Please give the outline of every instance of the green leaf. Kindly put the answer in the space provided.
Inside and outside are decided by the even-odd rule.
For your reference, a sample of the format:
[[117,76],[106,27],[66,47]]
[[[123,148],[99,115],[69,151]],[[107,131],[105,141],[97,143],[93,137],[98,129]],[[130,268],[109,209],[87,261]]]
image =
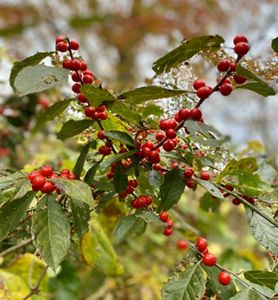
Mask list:
[[25,213],[32,201],[36,193],[32,191],[29,191],[24,197],[15,199],[16,200],[9,201],[3,204],[0,208],[0,242],[7,237],[7,236],[11,231],[15,230],[17,226],[20,222],[25,216]]
[[91,185],[93,181],[95,175],[97,171],[100,164],[100,162],[98,162],[88,170],[84,178],[84,182],[88,184],[89,185]]
[[91,190],[89,186],[85,183],[81,181],[77,180],[73,180],[58,178],[54,179],[51,179],[51,181],[56,184],[55,185],[59,187],[63,193],[72,199],[79,202],[83,202],[89,205],[91,205],[92,204],[93,198]]
[[195,55],[202,51],[208,51],[215,50],[219,49],[221,44],[224,43],[224,39],[218,35],[213,36],[202,36],[196,37],[183,43],[178,47],[168,53],[162,57],[153,64],[153,69],[158,75],[164,72],[169,72],[171,68],[178,67],[182,63],[186,61]]
[[252,289],[244,288],[244,289],[238,292],[235,296],[230,299],[232,300],[264,300],[269,299],[260,295]]
[[[267,249],[275,254],[278,254],[278,231],[276,227],[271,223],[267,220],[254,211],[245,206],[251,232],[255,239],[260,243]],[[272,218],[271,214],[269,217]],[[266,214],[265,210],[263,212]]]
[[126,120],[132,124],[138,124],[141,122],[141,118],[140,114],[135,111],[130,107],[126,104],[118,100],[111,105],[109,105],[109,109],[114,113],[119,115],[119,116],[125,120]]
[[143,210],[139,213],[136,213],[136,216],[143,219],[146,223],[155,223],[161,225],[162,225],[162,223],[158,216],[153,212],[148,210]]
[[234,295],[236,294],[236,289],[234,283],[233,284],[232,280],[228,286],[224,286],[219,283],[218,278],[219,270],[217,267],[213,266],[208,267],[206,266],[202,263],[202,268],[204,269],[208,276],[208,283],[209,289],[213,291],[213,293],[217,294],[218,298],[221,299],[229,299]]
[[45,123],[51,120],[52,120],[63,112],[65,111],[65,110],[69,105],[73,99],[65,99],[67,100],[60,101],[54,104],[45,110],[36,117],[36,124],[33,130],[33,132],[37,132]]
[[81,120],[70,120],[65,123],[62,127],[60,131],[57,135],[57,138],[63,140],[74,136],[79,134],[89,127],[95,122],[93,121],[88,119],[85,119]]
[[121,143],[125,145],[131,146],[134,147],[134,142],[132,138],[128,133],[120,131],[105,131],[103,135],[113,140],[119,141]]
[[131,237],[140,235],[141,234],[145,231],[146,225],[145,221],[141,218],[137,217],[137,215],[133,214],[132,215],[126,216],[120,219],[115,229],[115,235],[114,242],[117,244]]
[[164,211],[169,210],[172,206],[176,204],[180,198],[184,190],[185,186],[185,181],[183,173],[180,169],[176,168],[167,173],[164,177],[164,181],[160,188],[161,206]]
[[56,200],[53,195],[47,195],[42,199],[41,199],[33,216],[32,223],[32,232],[35,238],[35,243],[41,255],[44,260],[51,268],[56,269],[63,260],[67,254],[70,244],[70,225],[67,219],[66,215],[61,206]]
[[104,89],[99,88],[101,87],[96,87],[92,85],[88,85],[86,84],[81,87],[81,93],[86,96],[90,104],[91,105],[95,107],[96,107],[102,104],[103,102],[108,101],[115,101],[116,99],[110,92]]
[[83,236],[81,243],[81,248],[83,256],[86,262],[93,267],[95,266],[106,274],[113,276],[121,275],[123,273],[123,269],[122,265],[118,262],[118,258],[116,253],[109,239],[105,233],[102,226],[99,223],[96,216],[93,216],[89,227],[90,231]]
[[193,266],[182,272],[177,276],[172,278],[167,282],[163,288],[162,293],[162,300],[190,300],[201,299],[204,293],[206,280],[205,280],[203,272],[199,264]]
[[29,191],[31,186],[29,179],[28,181],[27,178],[23,178],[25,179],[20,180],[15,183],[15,186],[16,192],[13,198],[14,199],[20,198],[24,197]]
[[148,179],[150,184],[151,185],[155,187],[157,187],[161,186],[161,183],[162,185],[164,179],[163,175],[159,172],[154,170],[150,170],[152,171],[147,172]]
[[224,197],[223,195],[217,187],[211,182],[199,179],[200,178],[194,178],[195,181],[204,188],[213,196],[217,198],[224,199]]
[[180,90],[172,90],[164,88],[157,86],[144,86],[146,87],[142,87],[135,89],[136,90],[126,92],[121,95],[120,98],[125,99],[130,103],[137,104],[143,103],[147,101],[152,100],[167,98],[178,96],[186,93],[188,91]]
[[9,189],[10,188],[15,185],[15,183],[22,180],[26,180],[26,178],[25,174],[19,171],[18,171],[14,173],[6,176],[0,177],[0,191]]
[[277,37],[273,39],[271,45],[272,49],[277,53],[278,53],[278,37]]
[[210,211],[214,212],[218,210],[220,205],[220,203],[219,198],[214,197],[208,192],[207,192],[201,197],[200,202],[200,207],[205,211]]
[[82,172],[86,159],[88,153],[91,147],[93,142],[91,141],[84,146],[77,160],[73,169],[73,172],[76,177],[79,178]]
[[50,67],[43,65],[37,65],[35,66],[30,66],[26,67],[19,72],[15,78],[14,83],[15,88],[16,92],[19,96],[22,96],[43,91],[52,88],[60,86],[67,83],[68,79],[69,71],[61,68]]
[[89,205],[83,202],[78,201],[75,199],[71,199],[71,207],[74,225],[75,225],[75,229],[77,233],[79,238],[81,239],[83,235],[87,232],[89,227],[90,213],[90,209]]
[[137,150],[132,150],[130,151],[116,154],[106,159],[105,160],[100,166],[100,169],[103,171],[107,170],[110,166],[111,165],[116,162],[129,157],[139,151]]
[[253,283],[268,287],[269,288],[274,290],[276,283],[277,285],[278,279],[278,274],[276,273],[266,271],[254,270],[250,270],[252,271],[247,271],[243,273],[245,278],[249,281]]
[[123,170],[119,170],[115,172],[113,179],[114,186],[117,193],[120,194],[124,192],[128,184],[128,177],[126,173],[123,173]]
[[237,86],[237,88],[242,89],[247,89],[256,92],[256,93],[265,97],[269,96],[276,95],[276,94],[275,90],[262,80],[250,71],[240,65],[237,65],[236,72],[240,75],[246,78],[250,81],[254,81],[253,82]]
[[34,66],[38,64],[45,58],[48,56],[49,56],[55,52],[39,52],[34,55],[24,59],[25,60],[14,62],[10,75],[9,81],[11,86],[16,93],[16,89],[14,83],[15,79],[20,71],[27,67],[28,66]]
[[159,117],[163,115],[164,111],[160,106],[151,103],[145,106],[144,107],[142,113],[142,118],[145,119],[150,116],[155,116]]

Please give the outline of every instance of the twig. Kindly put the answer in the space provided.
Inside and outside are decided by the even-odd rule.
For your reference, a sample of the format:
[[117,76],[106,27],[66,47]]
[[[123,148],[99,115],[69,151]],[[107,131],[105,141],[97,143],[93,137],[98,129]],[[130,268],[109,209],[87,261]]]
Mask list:
[[31,242],[32,244],[33,238],[29,238],[31,239],[26,240],[19,244],[13,246],[7,249],[0,253],[0,257],[2,257],[6,256],[11,253],[30,244]]
[[44,277],[46,274],[48,267],[49,266],[46,266],[40,276],[35,286],[30,288],[30,290],[29,294],[24,297],[23,300],[27,300],[28,299],[34,295],[39,293],[40,291],[40,289],[39,288],[41,283],[44,278]]

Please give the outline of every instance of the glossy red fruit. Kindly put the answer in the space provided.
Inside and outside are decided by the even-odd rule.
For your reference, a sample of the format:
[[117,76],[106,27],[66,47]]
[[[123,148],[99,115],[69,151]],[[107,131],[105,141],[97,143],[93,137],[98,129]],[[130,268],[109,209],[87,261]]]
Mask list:
[[140,208],[141,206],[140,201],[137,200],[139,199],[135,199],[131,201],[131,206],[134,208]]
[[157,171],[161,171],[162,167],[159,163],[155,163],[157,164],[153,164],[152,168]]
[[241,200],[237,198],[234,198],[232,201],[233,204],[237,206],[241,204]]
[[199,88],[197,91],[197,96],[201,99],[203,100],[204,99],[208,98],[210,95],[212,91],[212,88],[208,86],[206,86]]
[[221,271],[218,276],[218,280],[220,284],[225,285],[223,286],[229,285],[229,284],[231,280],[231,276],[227,273],[223,271]]
[[190,118],[190,110],[188,109],[183,108],[181,109],[180,109],[178,113],[181,120],[186,120]]
[[70,69],[71,65],[71,60],[67,59],[66,58],[63,62],[63,68],[68,69]]
[[173,140],[167,139],[163,144],[163,149],[168,152],[172,151],[175,147],[175,142],[174,144]]
[[77,71],[81,69],[81,64],[79,60],[78,59],[74,59],[70,61],[70,67],[69,65],[70,70],[75,71]]
[[160,156],[158,151],[151,151],[150,155],[148,157],[150,161],[152,164],[159,163],[160,161]]
[[207,181],[211,179],[211,176],[209,172],[205,171],[201,171],[200,173],[200,177],[202,180],[206,180]]
[[79,94],[76,98],[78,99],[80,103],[88,103],[88,99],[86,98],[87,97],[82,94]]
[[[81,60],[80,63],[81,63],[81,67],[80,70],[83,71],[86,71],[88,67],[87,63],[85,61]],[[92,74],[91,74],[86,73],[85,75],[85,72],[84,73],[84,77],[86,75],[91,75],[91,77],[94,77],[93,74],[91,71]]]
[[235,74],[233,78],[236,83],[239,84],[243,84],[247,79],[244,77],[240,75]]
[[51,193],[56,189],[55,185],[51,182],[45,182],[45,184],[40,188],[42,189],[40,189],[42,193]]
[[99,152],[100,154],[106,156],[104,155],[109,155],[111,152],[111,148],[108,146],[102,146],[99,148]]
[[194,189],[196,187],[196,183],[193,179],[189,178],[187,179],[186,180],[186,186],[191,189]]
[[172,139],[174,139],[176,136],[176,131],[173,129],[168,129],[166,132],[166,134],[167,138]]
[[83,76],[88,75],[94,78],[94,73],[93,72],[89,70],[86,70],[82,73],[85,75]]
[[190,118],[194,120],[199,121],[202,117],[202,112],[197,108],[195,108],[191,110],[190,113]]
[[193,87],[196,91],[197,90],[202,87],[205,87],[206,85],[206,84],[204,80],[196,79],[196,81],[195,79],[193,83]]
[[219,72],[224,72],[228,71],[229,67],[230,69],[230,64],[229,60],[225,59],[224,59],[220,61],[219,61],[217,65],[217,68]]
[[157,132],[155,136],[156,140],[159,141],[163,140],[166,136],[164,132]]
[[205,254],[202,258],[203,261],[206,266],[212,266],[216,264],[217,260],[216,256],[210,253],[206,253],[208,254]]
[[108,116],[106,112],[96,112],[95,115],[95,117],[101,120],[105,120],[109,117]]
[[166,236],[170,236],[172,233],[173,232],[171,227],[167,227],[163,230],[163,234]]
[[187,178],[191,178],[194,174],[194,169],[190,167],[187,167],[184,172],[184,177]]
[[138,186],[138,181],[135,179],[131,180],[129,180],[128,183],[128,185],[132,186],[133,188],[137,188]]
[[37,178],[36,177],[41,175],[40,171],[33,171],[28,175],[28,178],[31,182],[35,179],[33,178]]
[[35,177],[32,181],[32,187],[40,189],[45,183],[46,181],[45,177],[41,175],[39,175]]
[[79,48],[79,43],[75,40],[71,40],[70,42],[70,46],[72,50],[78,50]]
[[114,176],[114,172],[110,171],[111,172],[108,172],[106,176],[107,176],[108,179],[112,179]]
[[68,46],[66,42],[62,41],[56,44],[56,46],[58,51],[62,52],[66,52],[68,50]]
[[170,120],[161,120],[159,124],[160,128],[160,129],[165,131],[169,129],[173,129],[177,126],[177,122],[173,119],[168,119]]
[[248,42],[248,40],[246,36],[242,35],[236,35],[233,40],[234,44],[235,45],[241,42],[249,43]]
[[167,221],[169,217],[169,216],[168,212],[164,212],[166,211],[162,212],[161,212],[159,216],[159,219],[163,222],[167,222]]
[[101,131],[98,131],[97,135],[99,139],[105,139],[104,132],[104,130],[99,130]]
[[64,42],[66,38],[64,35],[60,35],[56,37],[56,44],[58,44],[60,42]]
[[48,177],[50,177],[53,173],[53,168],[50,166],[46,166],[48,165],[41,167],[40,172],[43,176]]
[[184,250],[188,248],[188,246],[187,242],[183,240],[179,240],[177,243],[178,250],[179,249]]
[[168,227],[173,227],[174,225],[174,223],[172,219],[168,218],[167,222],[166,222],[168,225]]
[[178,123],[180,123],[182,120],[179,115],[179,112],[176,112],[174,116],[175,121]]
[[75,94],[76,93],[80,93],[81,84],[79,83],[75,83],[74,85],[73,83],[72,90]]
[[196,246],[200,252],[202,252],[207,249],[208,243],[206,239],[202,237],[199,237],[196,241]]
[[85,114],[86,116],[91,118],[95,117],[95,108],[91,106],[87,106],[85,109]]
[[230,95],[233,89],[231,84],[226,83],[222,84],[219,88],[219,92],[224,96],[226,96]]
[[82,80],[82,75],[80,74],[77,73],[79,72],[73,72],[71,76],[72,80],[75,82],[79,82],[80,80],[81,78]]
[[106,110],[106,106],[102,104],[103,105],[98,106],[96,109],[97,112],[104,112]]
[[250,48],[248,44],[244,42],[240,42],[236,44],[234,48],[235,53],[239,55],[238,56],[242,57],[243,56],[248,53],[248,52]]
[[234,61],[230,63],[230,71],[235,72],[236,71],[236,67],[237,65],[235,61]]
[[73,180],[77,178],[75,174],[71,172],[70,171],[69,178],[71,180]]
[[152,197],[150,196],[145,196],[145,205],[148,206],[152,204]]
[[90,75],[85,75],[83,78],[83,83],[86,84],[91,84],[93,81],[93,77],[89,76]]

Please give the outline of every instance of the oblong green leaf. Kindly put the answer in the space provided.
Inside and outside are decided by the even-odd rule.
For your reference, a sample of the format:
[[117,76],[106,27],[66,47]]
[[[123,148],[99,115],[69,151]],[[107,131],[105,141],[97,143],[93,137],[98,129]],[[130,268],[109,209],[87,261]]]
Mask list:
[[223,195],[217,187],[211,182],[199,179],[200,178],[194,178],[195,181],[204,188],[213,196],[217,198],[224,199],[224,197]]
[[273,272],[257,270],[250,270],[252,271],[247,271],[243,273],[245,278],[249,281],[253,283],[268,287],[269,288],[274,290],[275,288],[275,286],[278,282],[278,274]]
[[113,140],[119,141],[119,142],[124,144],[125,145],[132,146],[132,147],[134,146],[134,142],[132,138],[128,133],[121,131],[105,131],[103,135]]
[[91,85],[86,84],[81,87],[81,93],[86,96],[86,97],[91,105],[95,107],[99,106],[101,104],[106,101],[113,101],[117,99],[108,91],[99,87],[98,87]]
[[89,228],[90,212],[90,206],[86,203],[78,201],[75,199],[71,199],[71,207],[74,225],[78,236],[81,239],[83,235],[87,232]]
[[89,127],[95,122],[93,121],[88,119],[85,119],[81,120],[70,120],[65,123],[62,127],[60,131],[57,135],[57,138],[63,140],[74,136],[79,134]]
[[139,151],[137,150],[132,150],[130,151],[116,154],[106,159],[101,163],[100,168],[103,171],[107,170],[110,166],[112,164],[123,159],[130,157],[137,152]]
[[83,148],[77,160],[73,169],[73,172],[76,177],[79,178],[81,174],[85,163],[86,157],[88,153],[90,148],[92,145],[92,141],[90,142],[88,142]]
[[14,83],[17,95],[22,96],[43,91],[52,88],[60,86],[67,83],[68,79],[69,71],[61,68],[51,67],[43,65],[38,65],[34,66],[28,66],[23,69],[19,72],[15,78]]
[[63,260],[67,254],[70,244],[70,225],[67,219],[66,215],[61,206],[56,200],[53,195],[46,195],[39,203],[37,208],[33,216],[32,223],[32,232],[35,238],[35,244],[47,265],[48,265],[55,270]]

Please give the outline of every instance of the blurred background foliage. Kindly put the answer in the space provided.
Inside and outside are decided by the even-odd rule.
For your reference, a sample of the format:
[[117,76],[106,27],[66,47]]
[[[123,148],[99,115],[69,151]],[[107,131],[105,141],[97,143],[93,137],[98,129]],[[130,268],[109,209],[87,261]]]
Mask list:
[[[58,100],[72,95],[69,87],[47,93],[19,98],[14,96],[8,84],[8,77],[13,61],[22,59],[38,51],[54,50],[55,36],[62,33],[78,40],[81,45],[81,51],[89,66],[105,85],[118,93],[151,81],[154,74],[151,69],[153,61],[177,45],[184,38],[207,34],[220,34],[225,38],[227,47],[232,45],[231,40],[235,34],[242,33],[249,37],[251,45],[251,58],[260,62],[250,67],[265,78],[277,84],[277,58],[271,49],[271,40],[277,33],[277,1],[205,0],[79,0],[57,0],[53,1],[31,0],[14,1],[1,0],[0,8],[0,167],[32,169],[48,162],[71,169],[83,142],[82,138],[64,143],[56,139],[55,132],[63,120],[50,124],[35,135],[30,133],[36,114]],[[68,259],[63,264],[58,275],[48,274],[49,285],[43,285],[41,295],[31,299],[46,299],[47,295],[52,299],[62,300],[85,299],[91,300],[98,299],[160,299],[160,289],[184,254],[175,245],[181,237],[193,241],[198,233],[207,237],[214,253],[219,256],[220,263],[235,272],[257,268],[268,268],[270,259],[250,235],[242,207],[233,207],[227,202],[207,212],[200,205],[199,199],[203,191],[187,193],[179,203],[180,213],[175,218],[176,223],[186,226],[187,230],[179,232],[169,238],[163,236],[158,226],[150,225],[143,236],[128,241],[115,248],[125,271],[123,276],[106,276],[103,271],[86,264],[78,249],[73,247]],[[264,99],[252,93],[238,90],[226,99],[217,95],[203,107],[206,121],[231,138],[233,149],[259,156],[267,155],[275,167],[277,162],[278,138],[276,127],[277,96]],[[117,201],[111,208],[107,207],[100,215],[103,230],[112,238],[112,225],[124,213]],[[191,67],[196,76],[212,81],[216,75],[209,60],[195,59]],[[2,268],[28,280],[13,266],[21,257],[14,261],[4,261]],[[65,119],[75,115],[69,111]],[[27,261],[35,258],[23,257]],[[33,251],[32,245],[26,249]],[[30,264],[25,263],[26,270]]]

